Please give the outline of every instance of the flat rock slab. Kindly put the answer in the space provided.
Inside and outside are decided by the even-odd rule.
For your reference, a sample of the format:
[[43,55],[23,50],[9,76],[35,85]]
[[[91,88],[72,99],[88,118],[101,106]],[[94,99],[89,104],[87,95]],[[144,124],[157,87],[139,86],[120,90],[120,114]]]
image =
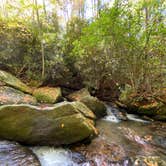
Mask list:
[[3,166],[40,166],[40,162],[39,161],[33,152],[29,149],[17,143],[8,141],[0,141],[0,165]]
[[[91,111],[86,115],[81,112],[76,105],[72,105],[74,103],[64,102],[51,107],[44,107],[44,108],[28,105],[8,105],[0,107],[0,138],[9,140],[13,140],[19,142],[30,145],[62,145],[71,144],[76,142],[81,141],[87,138],[93,138],[93,136],[97,134],[97,132],[92,121],[92,115],[95,117]],[[91,119],[86,117],[91,116]]]
[[0,86],[0,105],[9,104],[33,104],[33,105],[37,104],[37,100],[32,96],[27,94],[25,94],[22,92],[13,88],[5,86]]

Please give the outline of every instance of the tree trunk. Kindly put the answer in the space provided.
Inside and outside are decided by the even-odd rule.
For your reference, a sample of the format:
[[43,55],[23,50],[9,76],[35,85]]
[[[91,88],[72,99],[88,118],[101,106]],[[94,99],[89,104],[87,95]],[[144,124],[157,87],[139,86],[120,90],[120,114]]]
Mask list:
[[45,0],[43,0],[43,9],[46,21],[48,21],[47,18],[47,12],[46,7]]
[[41,41],[41,48],[42,52],[41,50],[42,54],[42,79],[44,79],[45,75],[45,58],[44,47],[44,43],[45,42]]
[[[41,52],[42,66],[42,79],[44,79],[45,73],[45,59],[44,48],[44,44],[42,39],[41,41]],[[39,13],[38,8],[38,4],[37,0],[35,0],[35,4],[36,8],[35,9],[36,13],[37,21],[39,28],[39,36],[41,37],[43,35],[42,32],[42,25],[40,21]]]

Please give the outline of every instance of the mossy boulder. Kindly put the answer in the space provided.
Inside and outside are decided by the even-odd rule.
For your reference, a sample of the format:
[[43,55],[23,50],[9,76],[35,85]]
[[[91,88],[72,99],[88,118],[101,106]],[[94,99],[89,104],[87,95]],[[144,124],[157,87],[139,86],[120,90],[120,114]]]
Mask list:
[[95,117],[100,118],[106,115],[107,114],[106,111],[106,107],[104,103],[97,98],[90,95],[89,91],[88,90],[84,88],[69,95],[67,98],[72,101],[79,101],[85,104],[89,109],[93,111],[93,113],[97,116]]
[[154,101],[147,103],[136,102],[132,101],[134,102],[128,103],[126,104],[125,107],[127,109],[128,113],[137,114],[144,116],[145,115],[157,120],[166,121],[166,105],[161,102]]
[[95,120],[96,118],[96,117],[92,111],[84,104],[78,101],[74,102],[72,102],[72,105],[78,110],[86,117],[90,119],[91,119]]
[[129,113],[135,114],[144,115],[148,116],[154,119],[165,121],[166,121],[166,102],[163,97],[161,99],[152,95],[147,96],[149,95],[148,94],[143,96],[143,95],[132,93],[127,93],[127,95],[121,95],[120,100],[120,104],[118,104],[121,108],[121,106],[125,108],[128,112]]
[[95,114],[97,118],[99,118],[103,117],[107,115],[107,112],[105,104],[97,98],[92,96],[87,96],[83,98],[81,98],[80,102],[84,103],[86,106],[90,108],[90,110],[92,110],[94,114]]
[[4,86],[0,86],[0,105],[9,104],[33,104],[33,105],[37,104],[37,103],[36,99],[32,96],[27,94],[25,94],[22,92],[11,87]]
[[41,166],[40,162],[39,161],[33,152],[29,149],[28,148],[21,145],[15,142],[6,141],[2,141],[1,139],[0,144],[0,165],[3,166]]
[[93,124],[89,121],[90,119],[85,117],[77,108],[73,103],[63,102],[64,103],[57,104],[52,107],[39,107],[28,105],[23,104],[19,105],[6,105],[0,107],[0,138],[3,139],[13,140],[19,142],[30,145],[62,145],[71,144],[88,138],[89,139],[93,138],[97,133],[97,131]]
[[84,88],[78,91],[74,92],[67,96],[68,99],[72,101],[77,101],[82,100],[80,99],[87,96],[91,96],[89,92],[86,88]]
[[31,94],[32,93],[32,89],[30,88],[25,84],[17,78],[9,73],[4,71],[0,70],[0,80],[2,83],[6,83],[5,84],[10,86],[14,88],[24,92],[27,93]]
[[46,103],[53,104],[59,102],[62,98],[61,89],[58,87],[40,87],[42,88],[35,89],[33,93],[33,97],[34,95],[38,101],[42,103]]
[[166,105],[162,103],[160,103],[160,105],[156,111],[156,113],[154,117],[153,118],[157,120],[164,121],[166,121]]

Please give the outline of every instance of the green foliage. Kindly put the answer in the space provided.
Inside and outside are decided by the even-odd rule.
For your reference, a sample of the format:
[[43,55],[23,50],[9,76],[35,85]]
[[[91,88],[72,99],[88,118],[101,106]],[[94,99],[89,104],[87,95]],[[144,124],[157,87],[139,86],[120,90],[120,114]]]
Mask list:
[[82,75],[85,85],[94,87],[98,89],[103,80],[110,79],[121,85],[127,83],[131,85],[135,92],[142,91],[152,91],[157,88],[160,88],[165,78],[164,76],[165,72],[163,69],[165,65],[165,61],[162,61],[166,58],[165,51],[165,32],[166,26],[164,17],[165,15],[165,4],[157,2],[156,0],[152,0],[150,4],[147,4],[142,2],[135,4],[123,1],[116,1],[112,7],[101,12],[100,17],[93,22],[85,29],[81,38],[75,41],[74,44],[73,54],[78,55],[77,58],[76,67]]
[[[13,73],[19,77],[22,77],[29,80],[33,79],[37,80],[41,80],[42,61],[41,58],[41,43],[44,42],[45,66],[47,74],[51,66],[52,63],[53,65],[54,56],[59,54],[60,51],[58,43],[58,30],[59,32],[58,26],[59,26],[55,19],[53,23],[48,24],[50,25],[46,25],[43,21],[43,25],[41,30],[38,26],[37,23],[33,22],[26,22],[21,20],[17,21],[17,20],[8,19],[8,20],[1,18],[0,23],[0,52],[1,64],[5,65],[5,67],[10,69]],[[57,17],[52,17],[52,22],[55,18]]]
[[[100,14],[95,18],[89,21],[81,17],[71,17],[66,26],[67,27],[63,27],[64,33],[60,29],[57,13],[55,9],[56,5],[56,1],[43,1],[51,5],[50,11],[43,5],[22,0],[18,2],[12,3],[7,5],[6,12],[0,12],[1,16],[0,25],[0,53],[1,63],[12,70],[18,76],[30,80],[43,80],[42,75],[44,72],[45,79],[58,85],[65,85],[75,87],[75,83],[82,84],[82,83],[90,89],[95,89],[100,90],[105,82],[109,84],[111,80],[121,87],[128,83],[131,87],[133,92],[149,93],[159,89],[166,85],[165,72],[166,74],[166,24],[165,14],[166,2],[163,0],[155,0],[143,1],[141,0],[136,3],[124,0],[115,0],[113,6],[100,10]],[[16,8],[13,6],[21,6]],[[27,14],[28,10],[31,14]]]
[[0,53],[1,63],[5,64],[8,67],[13,69],[15,73],[18,73],[26,67],[27,67],[29,58],[29,54],[30,56],[32,52],[33,42],[34,42],[33,37],[31,33],[23,23],[19,22],[11,21],[7,22],[7,21],[0,20]]
[[62,49],[64,57],[65,63],[66,61],[67,66],[69,66],[69,68],[73,68],[74,67],[73,64],[75,63],[76,59],[75,59],[77,55],[73,54],[72,55],[72,51],[74,47],[74,42],[77,40],[79,40],[82,34],[82,30],[87,24],[86,20],[76,17],[73,18],[67,23],[66,32],[64,36],[64,40],[62,42],[62,47],[63,47]]

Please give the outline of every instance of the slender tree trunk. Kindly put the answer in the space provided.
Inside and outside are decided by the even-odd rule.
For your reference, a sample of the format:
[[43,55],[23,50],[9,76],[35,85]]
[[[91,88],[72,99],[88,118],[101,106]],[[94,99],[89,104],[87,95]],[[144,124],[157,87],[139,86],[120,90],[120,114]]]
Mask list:
[[150,77],[149,74],[149,70],[148,55],[148,49],[149,35],[148,31],[149,21],[149,14],[148,7],[145,7],[145,26],[146,36],[145,51],[145,67],[144,65],[145,71],[145,76],[144,74],[145,79],[144,77],[145,83],[145,89],[149,92],[151,91],[151,87],[149,77]]
[[47,17],[47,12],[46,7],[45,0],[43,0],[43,9],[46,21],[48,22]]
[[[44,79],[45,73],[45,58],[44,47],[44,43],[42,39],[41,41],[41,52],[42,66],[42,79]],[[36,10],[36,15],[39,28],[39,32],[40,38],[43,34],[42,33],[42,24],[41,24],[39,15],[38,4],[37,0],[35,0],[35,5],[36,9],[35,12]]]
[[38,22],[39,29],[41,29],[40,17],[39,16],[38,4],[37,0],[35,0],[35,9],[37,20],[37,24]]
[[41,41],[41,45],[42,59],[42,79],[44,79],[45,73],[45,54],[44,47],[44,43],[45,42]]
[[35,12],[34,8],[35,4],[34,0],[32,2],[33,6],[32,11],[32,13],[33,22],[35,22]]
[[100,15],[101,7],[101,0],[97,0],[97,17],[101,16]]

